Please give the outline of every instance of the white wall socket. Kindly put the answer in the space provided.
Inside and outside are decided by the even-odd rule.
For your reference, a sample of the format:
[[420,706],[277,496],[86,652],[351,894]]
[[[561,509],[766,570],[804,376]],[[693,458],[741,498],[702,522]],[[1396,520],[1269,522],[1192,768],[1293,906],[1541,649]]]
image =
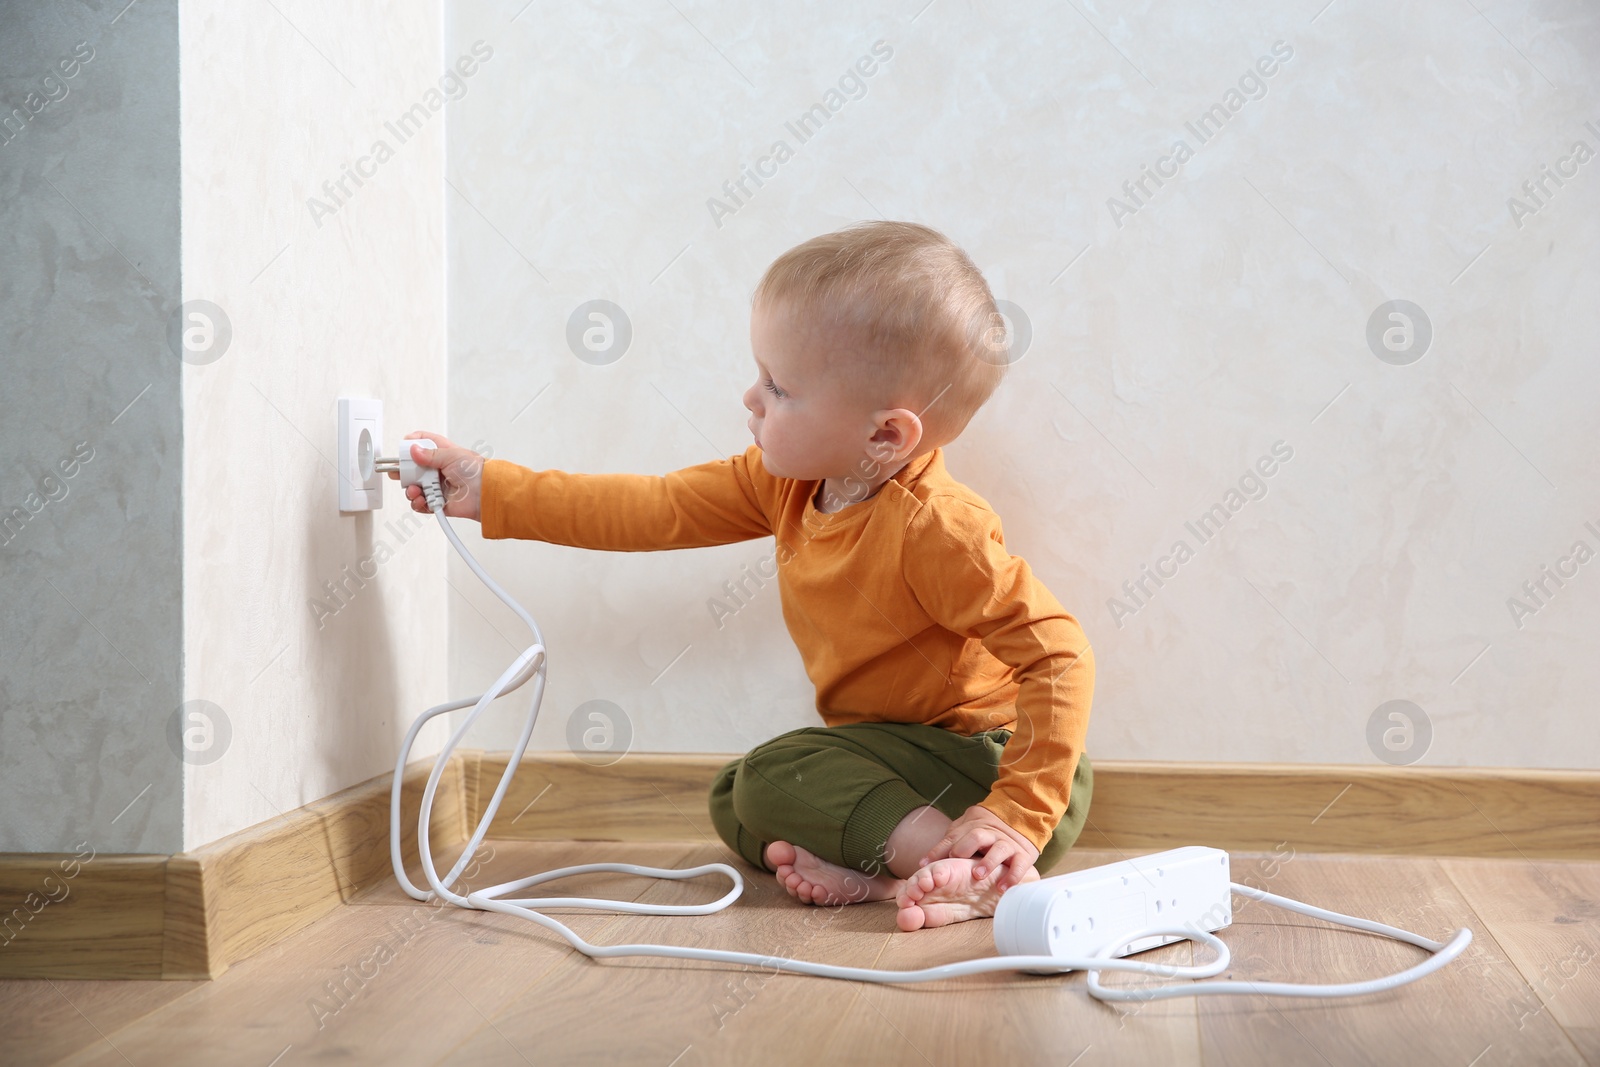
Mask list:
[[338,502],[340,512],[355,512],[380,509],[382,505],[382,476],[375,471],[374,465],[381,452],[383,437],[381,400],[340,396],[338,400]]

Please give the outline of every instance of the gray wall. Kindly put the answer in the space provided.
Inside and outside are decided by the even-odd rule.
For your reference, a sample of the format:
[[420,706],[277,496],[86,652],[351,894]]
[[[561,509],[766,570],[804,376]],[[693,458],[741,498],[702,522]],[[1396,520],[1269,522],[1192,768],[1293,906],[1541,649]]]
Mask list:
[[0,101],[9,120],[0,137],[0,385],[4,398],[0,424],[0,598],[0,850],[58,851],[86,842],[101,852],[173,852],[182,848],[182,764],[166,742],[166,722],[179,706],[182,639],[181,571],[180,361],[167,346],[167,321],[178,305],[180,252],[178,14],[176,0],[46,5],[9,0],[0,5]]

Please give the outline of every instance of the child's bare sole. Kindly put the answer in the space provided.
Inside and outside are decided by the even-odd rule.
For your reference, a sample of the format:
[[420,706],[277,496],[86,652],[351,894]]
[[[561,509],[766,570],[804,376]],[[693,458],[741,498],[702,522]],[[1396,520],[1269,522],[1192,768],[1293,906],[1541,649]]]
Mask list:
[[[903,880],[896,897],[899,908],[897,923],[900,930],[908,932],[993,915],[1002,891],[995,888],[996,871],[979,881],[973,879],[972,870],[978,860],[951,857],[934,861]],[[1021,882],[1037,881],[1040,876],[1035,868],[1029,867]]]
[[837,905],[889,899],[895,897],[901,881],[889,875],[868,876],[821,859],[806,850],[787,842],[775,841],[768,845],[765,854],[766,861],[775,867],[777,881],[794,897],[807,904]]

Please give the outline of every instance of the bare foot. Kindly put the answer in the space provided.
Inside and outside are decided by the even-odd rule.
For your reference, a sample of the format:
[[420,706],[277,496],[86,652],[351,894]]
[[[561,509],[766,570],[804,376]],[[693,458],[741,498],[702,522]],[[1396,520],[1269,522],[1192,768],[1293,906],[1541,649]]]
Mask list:
[[776,879],[789,893],[803,903],[831,905],[881,900],[895,897],[901,882],[890,875],[870,876],[823,860],[806,850],[788,842],[774,841],[768,845],[765,854],[766,861],[776,867]]
[[[899,906],[897,921],[900,930],[908,932],[993,915],[1001,892],[994,885],[998,872],[992,872],[980,881],[973,880],[972,871],[977,859],[953,857],[934,861],[905,879],[896,895]],[[1037,881],[1040,876],[1035,868],[1030,867],[1021,882]]]

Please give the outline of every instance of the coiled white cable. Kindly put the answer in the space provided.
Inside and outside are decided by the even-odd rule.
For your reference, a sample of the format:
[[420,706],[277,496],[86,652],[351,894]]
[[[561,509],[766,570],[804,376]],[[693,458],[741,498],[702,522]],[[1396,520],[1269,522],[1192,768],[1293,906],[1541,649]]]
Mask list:
[[[1107,988],[1100,983],[1099,971],[1122,970],[1168,977],[1207,978],[1226,970],[1231,958],[1228,947],[1212,933],[1192,927],[1149,927],[1135,932],[1085,958],[1032,955],[999,956],[912,970],[885,970],[840,966],[755,953],[648,944],[592,945],[564,924],[534,908],[579,908],[622,913],[658,915],[704,915],[724,909],[742,893],[743,879],[736,869],[722,862],[675,870],[625,863],[592,863],[561,868],[462,895],[450,890],[483,841],[531,738],[543,695],[547,656],[541,632],[530,614],[487,574],[463,544],[446,516],[435,470],[419,474],[426,499],[447,537],[478,578],[525,622],[535,639],[483,694],[428,708],[411,725],[397,757],[391,796],[390,842],[392,866],[398,883],[409,896],[424,901],[436,896],[464,908],[500,912],[525,918],[554,931],[588,957],[652,956],[749,965],[814,976],[885,983],[915,983],[995,971],[1087,971],[1089,994],[1105,1001],[1150,1000],[1192,995],[1247,994],[1307,997],[1347,997],[1396,988],[1438,970],[1459,955],[1473,939],[1470,929],[1460,928],[1446,945],[1391,926],[1330,911],[1233,882],[1232,892],[1323,920],[1405,941],[1430,952],[1429,958],[1401,972],[1367,981],[1325,984],[1238,981],[1153,987]],[[455,748],[493,699],[517,689],[535,678],[529,715],[499,783],[469,841],[448,873],[441,878],[433,862],[429,838],[431,812],[438,783]],[[612,872],[679,880],[711,873],[725,874],[734,885],[723,898],[701,905],[654,905],[587,897],[504,897],[538,884],[588,872]],[[440,751],[425,786],[418,815],[417,842],[421,866],[432,892],[421,890],[406,875],[401,856],[401,782],[413,743],[422,726],[435,716],[469,706],[474,706]],[[1195,966],[1163,965],[1109,957],[1119,948],[1155,934],[1203,941],[1217,956],[1212,962]]]

